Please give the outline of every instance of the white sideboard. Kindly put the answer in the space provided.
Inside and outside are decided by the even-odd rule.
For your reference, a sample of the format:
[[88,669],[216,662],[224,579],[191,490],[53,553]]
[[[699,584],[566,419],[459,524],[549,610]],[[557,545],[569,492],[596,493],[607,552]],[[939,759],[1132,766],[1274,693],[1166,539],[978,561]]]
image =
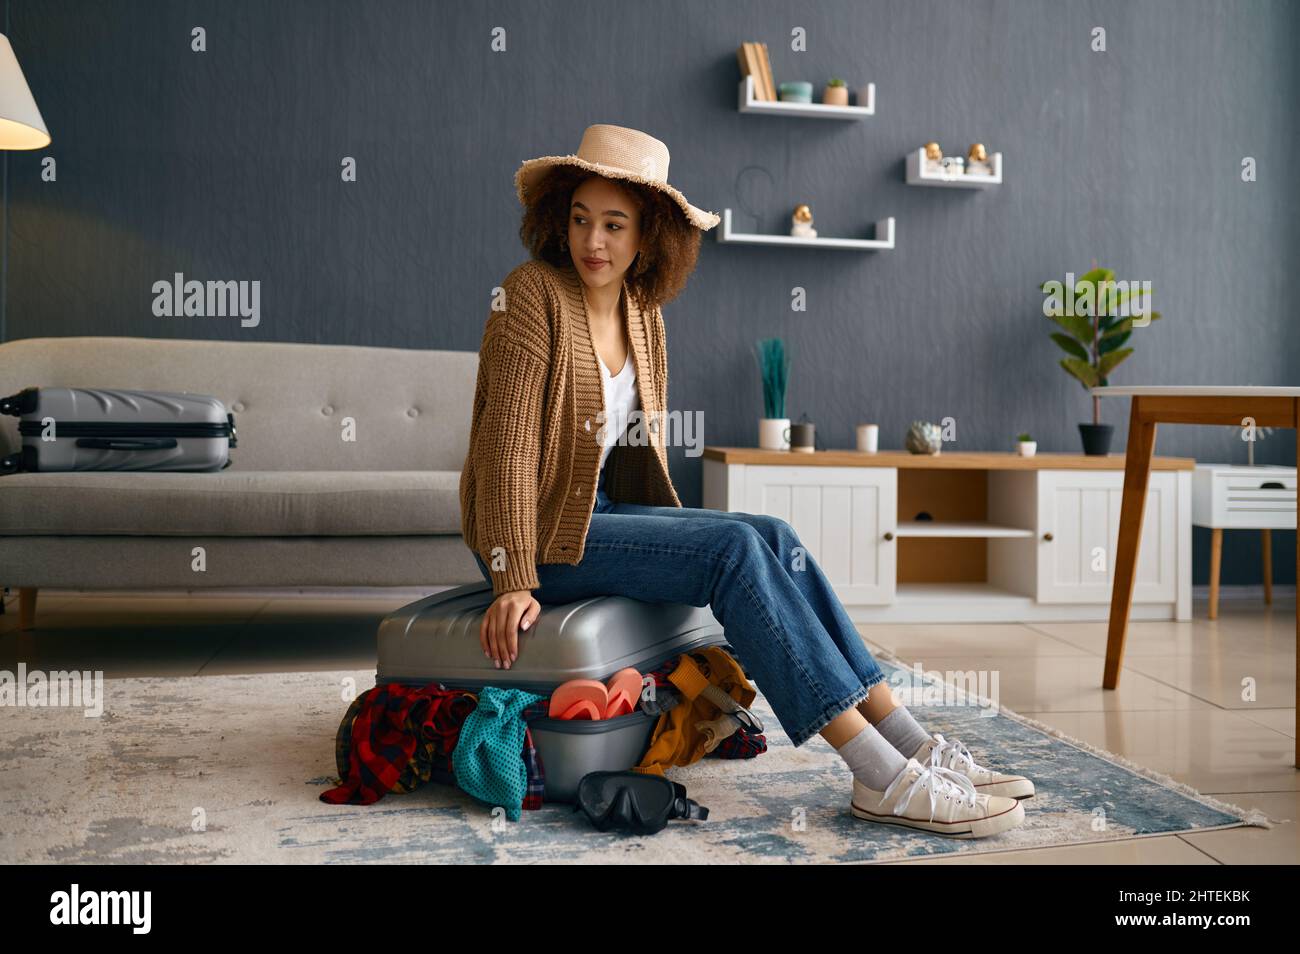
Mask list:
[[[704,508],[775,515],[791,524],[855,621],[963,622],[1108,619],[1124,475],[1122,454],[1103,457],[1061,454],[942,453],[930,457],[895,450],[869,454],[844,449],[811,453],[708,446],[704,453]],[[1192,459],[1154,458],[1134,595],[1133,619],[1191,619]]]

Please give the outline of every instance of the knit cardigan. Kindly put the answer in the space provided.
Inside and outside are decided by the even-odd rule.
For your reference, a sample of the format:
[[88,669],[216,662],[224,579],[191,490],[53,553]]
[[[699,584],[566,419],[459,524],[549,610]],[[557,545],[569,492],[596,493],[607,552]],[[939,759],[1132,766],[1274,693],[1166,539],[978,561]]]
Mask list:
[[[581,563],[599,475],[604,392],[581,279],[572,263],[559,268],[541,260],[531,260],[515,268],[503,281],[504,305],[490,312],[481,344],[468,450],[460,481],[463,539],[488,565],[495,593],[539,588],[536,564]],[[624,282],[622,301],[643,419],[635,415],[606,461],[606,492],[611,500],[677,507],[682,505],[669,476],[665,445],[667,394],[666,340],[660,308],[643,313]]]

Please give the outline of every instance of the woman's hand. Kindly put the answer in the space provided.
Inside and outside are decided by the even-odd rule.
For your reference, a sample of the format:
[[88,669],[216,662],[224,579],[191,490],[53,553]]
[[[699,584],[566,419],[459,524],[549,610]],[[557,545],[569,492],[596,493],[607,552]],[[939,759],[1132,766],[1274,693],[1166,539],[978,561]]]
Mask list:
[[484,614],[480,629],[480,641],[486,656],[493,659],[496,668],[509,668],[518,655],[518,631],[528,629],[536,620],[540,612],[540,605],[529,590],[519,590],[502,593],[498,596]]

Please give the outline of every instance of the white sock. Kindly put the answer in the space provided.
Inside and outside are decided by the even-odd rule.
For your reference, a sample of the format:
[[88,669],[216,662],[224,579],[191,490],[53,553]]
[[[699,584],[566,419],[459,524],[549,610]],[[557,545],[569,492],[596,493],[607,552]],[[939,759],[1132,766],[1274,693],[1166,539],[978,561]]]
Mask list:
[[930,739],[930,734],[919,725],[906,707],[900,704],[875,725],[882,736],[892,744],[896,750],[906,758],[911,758],[922,744]]
[[855,778],[874,791],[883,791],[905,768],[908,761],[869,722],[861,732],[839,747],[837,751],[851,770]]

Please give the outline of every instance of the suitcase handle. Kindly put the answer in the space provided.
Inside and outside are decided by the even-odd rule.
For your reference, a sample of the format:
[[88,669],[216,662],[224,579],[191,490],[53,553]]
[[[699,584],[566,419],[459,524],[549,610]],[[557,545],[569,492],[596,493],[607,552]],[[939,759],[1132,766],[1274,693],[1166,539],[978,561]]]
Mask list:
[[38,392],[36,388],[27,388],[11,396],[0,398],[0,414],[15,416],[20,416],[34,412],[37,406]]
[[82,448],[135,451],[162,449],[173,449],[177,447],[179,442],[174,438],[142,438],[134,439],[112,438],[88,438],[84,437],[77,439],[75,447]]

